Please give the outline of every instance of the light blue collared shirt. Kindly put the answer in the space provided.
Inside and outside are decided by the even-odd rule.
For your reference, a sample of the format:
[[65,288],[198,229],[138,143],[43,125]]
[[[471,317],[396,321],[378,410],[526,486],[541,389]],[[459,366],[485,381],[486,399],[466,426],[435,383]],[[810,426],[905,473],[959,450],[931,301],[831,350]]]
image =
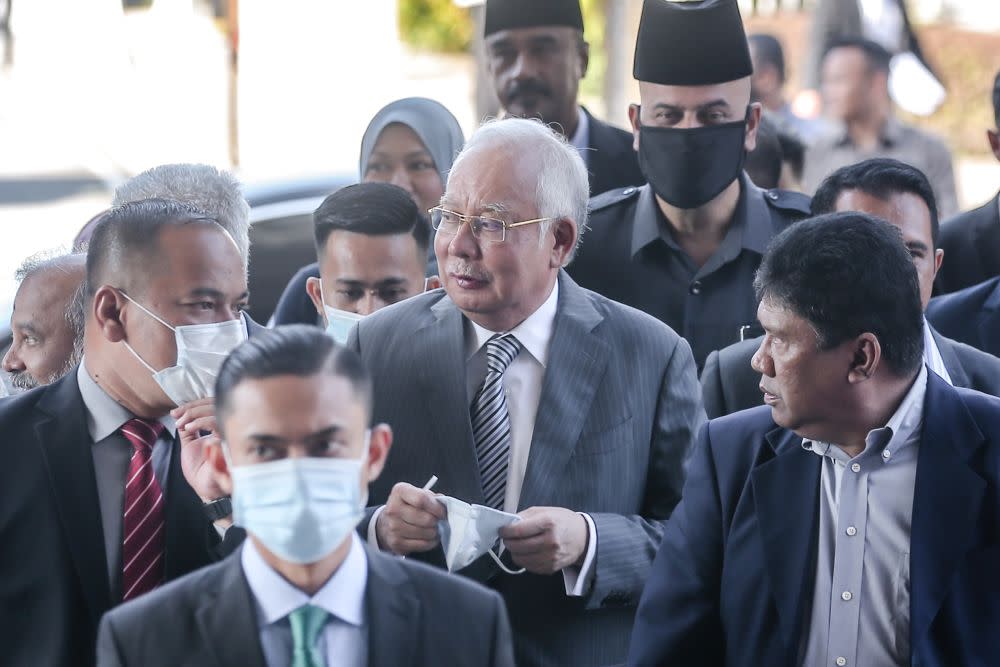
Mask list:
[[241,563],[253,597],[262,651],[268,667],[290,667],[294,648],[288,614],[304,605],[309,604],[326,610],[331,616],[319,637],[320,647],[328,666],[363,667],[367,664],[367,625],[365,621],[365,597],[368,569],[367,559],[359,540],[351,531],[351,546],[347,556],[339,568],[312,598],[291,584],[266,563],[250,538],[242,546]]

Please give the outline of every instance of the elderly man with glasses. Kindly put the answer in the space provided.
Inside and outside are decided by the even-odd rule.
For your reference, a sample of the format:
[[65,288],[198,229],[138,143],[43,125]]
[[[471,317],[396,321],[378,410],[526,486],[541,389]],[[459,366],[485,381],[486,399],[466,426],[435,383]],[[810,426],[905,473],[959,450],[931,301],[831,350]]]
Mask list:
[[[489,585],[503,595],[510,613],[519,665],[600,665],[624,661],[635,607],[665,524],[679,498],[685,456],[704,417],[691,349],[678,335],[656,319],[578,287],[561,268],[571,260],[584,229],[588,199],[587,170],[571,145],[536,120],[509,119],[486,124],[474,134],[454,164],[441,205],[431,211],[443,287],[373,314],[352,330],[348,345],[359,351],[374,377],[374,420],[391,424],[400,436],[382,477],[371,488],[367,538],[383,550],[441,565]],[[433,492],[421,487],[437,476]]]

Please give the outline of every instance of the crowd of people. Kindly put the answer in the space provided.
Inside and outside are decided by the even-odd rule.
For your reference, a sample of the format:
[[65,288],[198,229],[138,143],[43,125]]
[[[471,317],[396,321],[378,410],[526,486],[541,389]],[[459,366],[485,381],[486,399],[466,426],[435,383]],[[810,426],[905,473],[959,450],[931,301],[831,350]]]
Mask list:
[[[484,29],[486,63],[505,113],[465,136],[451,112],[430,98],[398,99],[376,113],[361,141],[358,183],[331,193],[313,214],[317,261],[292,276],[269,323],[249,318],[250,211],[233,174],[200,164],[161,165],[130,179],[80,232],[69,255],[29,257],[21,268],[4,367],[18,391],[0,400],[0,426],[9,455],[0,473],[0,664],[16,666],[145,666],[523,665],[971,666],[1000,664],[1000,220],[998,201],[939,222],[957,212],[953,171],[943,142],[895,119],[889,88],[890,49],[860,34],[831,34],[817,66],[825,119],[799,117],[784,96],[785,64],[780,42],[771,35],[746,35],[736,0],[644,0],[633,65],[640,100],[630,107],[631,132],[600,122],[577,101],[590,56],[578,0],[487,0]],[[996,123],[986,134],[1000,160],[1000,73],[991,93]]]

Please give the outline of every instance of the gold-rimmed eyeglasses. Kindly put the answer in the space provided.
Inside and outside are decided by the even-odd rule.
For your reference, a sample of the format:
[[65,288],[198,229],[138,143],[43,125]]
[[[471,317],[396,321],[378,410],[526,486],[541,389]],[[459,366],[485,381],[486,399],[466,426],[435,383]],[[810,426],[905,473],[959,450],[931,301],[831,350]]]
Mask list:
[[464,215],[437,206],[428,211],[433,229],[437,232],[450,236],[457,235],[462,225],[468,223],[475,239],[494,242],[502,242],[506,240],[508,230],[522,226],[550,221],[555,218],[546,217],[510,223],[488,216]]

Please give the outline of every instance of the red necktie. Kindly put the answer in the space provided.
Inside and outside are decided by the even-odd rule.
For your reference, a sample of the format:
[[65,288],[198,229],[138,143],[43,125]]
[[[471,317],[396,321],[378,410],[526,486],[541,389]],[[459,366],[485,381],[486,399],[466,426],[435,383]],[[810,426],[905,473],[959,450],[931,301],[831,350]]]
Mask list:
[[163,499],[160,486],[153,473],[152,460],[152,448],[164,428],[161,422],[135,418],[120,427],[122,432],[132,445],[134,450],[130,463],[125,489],[124,534],[122,554],[123,570],[122,581],[123,601],[127,601],[153,589],[163,581],[164,522]]

